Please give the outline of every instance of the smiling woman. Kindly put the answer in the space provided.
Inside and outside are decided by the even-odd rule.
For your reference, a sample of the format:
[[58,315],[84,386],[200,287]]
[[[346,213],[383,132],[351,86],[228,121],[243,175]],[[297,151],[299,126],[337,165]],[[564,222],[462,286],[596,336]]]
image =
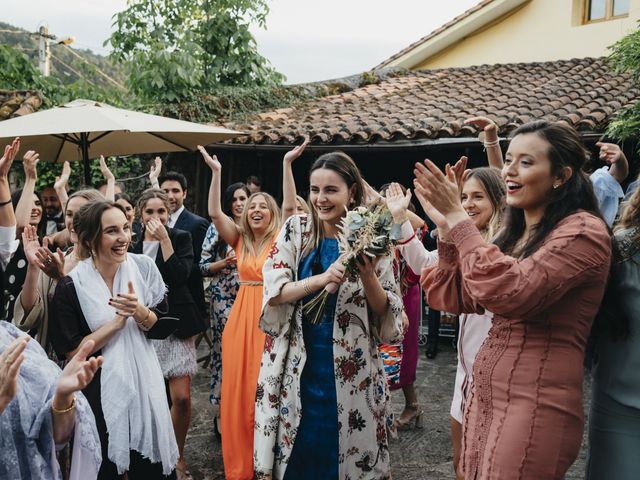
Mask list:
[[157,317],[166,311],[165,284],[153,260],[145,256],[127,253],[130,241],[129,226],[123,207],[111,201],[96,201],[82,206],[74,216],[73,228],[78,238],[77,251],[81,262],[66,276],[61,279],[55,292],[50,310],[50,339],[59,356],[70,358],[89,340],[95,342],[91,354],[104,356],[103,369],[84,390],[95,416],[101,443],[103,458],[99,479],[118,479],[127,470],[130,478],[161,478],[172,473],[178,459],[178,451],[167,401],[157,401],[166,397],[162,372],[149,337],[157,337],[163,325]]
[[232,480],[248,480],[254,478],[253,457],[254,417],[256,386],[265,339],[265,335],[258,327],[263,288],[262,269],[280,226],[280,211],[274,199],[267,193],[259,192],[252,194],[247,200],[238,224],[221,207],[221,165],[216,156],[211,157],[203,147],[198,147],[212,173],[208,204],[210,216],[220,237],[237,253],[237,268],[240,286],[222,335],[222,374],[220,404],[220,415],[225,478]]
[[604,293],[611,259],[611,237],[600,215],[590,180],[581,170],[586,158],[586,151],[576,131],[568,126],[540,121],[524,125],[515,131],[507,153],[502,175],[507,187],[504,226],[493,243],[487,243],[460,203],[456,179],[449,165],[445,176],[431,161],[416,165],[416,191],[428,201],[427,213],[438,225],[441,237],[438,247],[439,264],[422,277],[430,306],[450,312],[471,314],[489,311],[494,313],[490,332],[477,354],[473,371],[474,386],[464,412],[461,468],[464,478],[522,478],[553,479],[562,478],[577,456],[581,444],[583,428],[582,388],[584,358],[587,338]]

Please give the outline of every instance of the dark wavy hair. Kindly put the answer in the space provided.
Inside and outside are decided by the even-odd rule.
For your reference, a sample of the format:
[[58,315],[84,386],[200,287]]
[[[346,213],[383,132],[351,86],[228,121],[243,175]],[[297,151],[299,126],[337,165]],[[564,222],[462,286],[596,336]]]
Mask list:
[[[232,211],[232,207],[234,195],[237,190],[243,190],[247,196],[247,199],[252,195],[245,183],[241,182],[237,182],[228,186],[223,194],[222,203],[222,211],[233,220],[234,216]],[[220,236],[215,248],[215,252],[217,256],[223,259],[226,257],[227,247],[227,243]]]
[[[39,239],[43,239],[46,235],[47,227],[47,222],[46,213],[42,204],[41,197],[39,193],[34,191],[34,195],[37,197],[40,202],[42,212],[40,221],[36,227],[37,234]],[[11,202],[14,210],[14,212],[18,204],[22,195],[23,189],[19,189],[14,191],[11,195]]]
[[114,209],[120,210],[126,218],[126,212],[123,206],[112,201],[104,200],[87,203],[80,207],[74,216],[73,221],[73,227],[78,237],[77,254],[80,259],[85,259],[90,257],[93,252],[98,252],[102,234],[102,216],[107,210]]
[[[569,178],[565,178],[562,187],[549,191],[549,200],[540,223],[536,226],[521,252],[521,257],[528,257],[534,253],[560,221],[579,210],[584,210],[602,219],[598,204],[591,181],[582,169],[588,157],[588,152],[576,130],[563,123],[552,123],[545,121],[536,121],[523,125],[515,130],[512,137],[528,134],[535,134],[548,143],[548,156],[551,163],[551,174],[561,177],[563,168],[571,167],[573,173]],[[507,206],[503,221],[503,227],[494,242],[504,253],[513,253],[513,249],[525,232],[525,218],[523,209]]]
[[[360,171],[351,157],[345,153],[340,151],[336,151],[323,154],[315,160],[310,169],[309,176],[316,170],[321,169],[326,169],[334,171],[346,184],[348,188],[354,187],[353,205],[348,208],[354,208],[363,204],[365,187]],[[309,246],[318,247],[322,235],[322,223],[319,219],[315,207],[311,206],[310,210],[314,225],[314,242]]]

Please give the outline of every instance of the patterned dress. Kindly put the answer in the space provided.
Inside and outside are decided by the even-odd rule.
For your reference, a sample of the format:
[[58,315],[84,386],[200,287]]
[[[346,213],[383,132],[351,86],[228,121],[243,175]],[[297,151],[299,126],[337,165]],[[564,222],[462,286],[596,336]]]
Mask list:
[[[222,335],[232,306],[239,288],[239,279],[236,265],[231,265],[213,274],[209,271],[210,264],[225,259],[218,252],[218,244],[222,241],[214,225],[210,224],[202,248],[202,252],[199,266],[203,276],[212,277],[208,292],[210,297],[210,316],[212,348],[211,390],[210,400],[213,405],[220,405],[220,392],[222,365],[222,356],[221,349]],[[234,249],[227,246],[227,254]]]
[[[370,316],[360,280],[349,280],[342,284],[337,295],[332,336],[334,377],[338,417],[338,478],[343,479],[391,479],[388,439],[389,430],[392,426],[392,413],[388,389],[382,363],[377,350],[377,342],[398,343],[402,340],[402,302],[393,275],[391,258],[382,258],[377,268],[381,284],[388,297],[389,307],[384,317]],[[307,358],[301,308],[302,301],[272,306],[268,304],[269,300],[277,296],[286,283],[299,279],[301,260],[311,251],[312,221],[308,215],[296,215],[288,219],[268,257],[263,270],[264,278],[263,310],[259,325],[267,334],[256,395],[254,451],[254,468],[258,478],[269,475],[278,480],[283,478],[295,443],[303,413],[301,379]]]

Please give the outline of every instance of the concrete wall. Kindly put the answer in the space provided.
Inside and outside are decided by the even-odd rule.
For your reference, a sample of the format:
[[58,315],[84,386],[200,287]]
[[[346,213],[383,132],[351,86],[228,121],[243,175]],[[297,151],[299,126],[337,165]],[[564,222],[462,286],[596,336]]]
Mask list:
[[549,61],[576,58],[604,56],[608,54],[608,47],[636,28],[640,17],[640,0],[630,0],[630,9],[628,17],[583,24],[585,0],[532,0],[514,11],[501,17],[479,31],[473,33],[437,54],[411,67],[413,69],[423,69],[461,67],[484,64]]

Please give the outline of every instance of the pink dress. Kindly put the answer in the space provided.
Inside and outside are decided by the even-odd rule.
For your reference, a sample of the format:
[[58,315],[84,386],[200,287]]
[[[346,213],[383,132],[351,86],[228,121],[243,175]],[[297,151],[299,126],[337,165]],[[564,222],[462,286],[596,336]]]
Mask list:
[[476,358],[473,370],[474,385],[464,413],[462,451],[462,469],[466,479],[561,479],[575,459],[580,449],[583,427],[582,387],[584,350],[593,319],[598,310],[607,280],[611,256],[611,239],[603,221],[588,213],[578,212],[562,220],[548,236],[543,245],[530,257],[519,259],[503,254],[495,245],[486,244],[471,220],[460,222],[450,232],[451,243],[439,242],[439,263],[426,276],[428,302],[436,308],[457,313],[481,313],[486,309],[494,313],[492,327]]

